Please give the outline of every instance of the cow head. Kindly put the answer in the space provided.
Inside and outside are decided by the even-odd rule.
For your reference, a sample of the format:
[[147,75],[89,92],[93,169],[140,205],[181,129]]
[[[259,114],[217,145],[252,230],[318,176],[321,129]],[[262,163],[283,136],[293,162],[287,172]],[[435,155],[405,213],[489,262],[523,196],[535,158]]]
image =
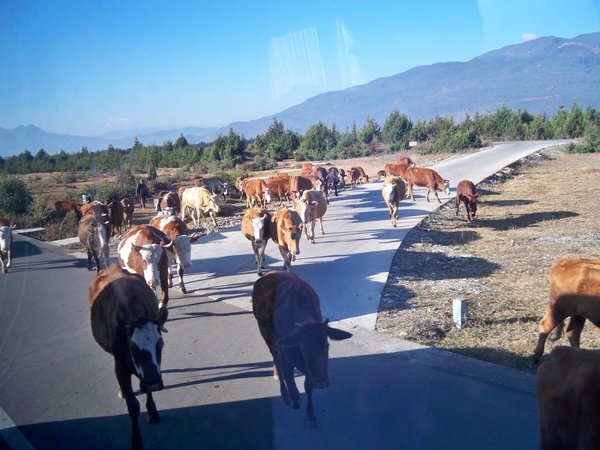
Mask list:
[[311,200],[308,196],[303,194],[303,196],[294,202],[299,215],[304,225],[309,224],[314,216],[314,212],[318,204],[317,200]]
[[289,335],[277,340],[276,345],[283,348],[290,347],[298,347],[302,354],[304,362],[304,369],[306,377],[306,382],[314,388],[319,389],[326,388],[329,384],[328,371],[328,355],[329,347],[328,338],[335,340],[341,340],[350,338],[352,334],[336,328],[330,327],[327,320],[321,323],[296,323],[294,332]]
[[219,199],[219,195],[215,193],[209,195],[207,211],[211,211],[217,214],[220,212]]
[[382,190],[383,197],[386,202],[391,203],[393,200],[393,196],[396,186],[393,184],[387,184],[387,183],[383,185]]
[[185,269],[188,269],[192,267],[191,252],[191,243],[196,241],[200,237],[200,233],[195,233],[191,235],[178,235],[172,239],[174,252],[174,257],[175,261]]
[[171,241],[168,245],[156,244],[149,244],[141,246],[131,243],[133,251],[139,253],[142,263],[142,267],[144,278],[149,286],[155,291],[160,281],[159,272],[159,264],[164,248],[169,248],[173,245]]
[[252,217],[251,220],[253,230],[253,234],[255,243],[259,246],[263,244],[264,239],[265,235],[265,224],[268,219],[268,215],[264,214],[257,217]]
[[130,354],[132,359],[136,374],[140,380],[140,390],[145,393],[160,390],[164,387],[161,374],[161,357],[163,345],[163,341],[161,335],[161,324],[157,321],[142,318],[132,323],[127,325],[126,329],[128,337]]
[[476,218],[475,217],[477,209],[477,205],[476,200],[478,196],[478,194],[468,194],[470,195],[466,195],[468,203],[468,207],[471,213],[472,220]]
[[289,252],[292,256],[292,261],[295,261],[295,256],[300,254],[299,243],[300,245],[300,239],[302,234],[303,224],[297,225],[290,225],[283,229],[285,236],[285,241],[287,244]]

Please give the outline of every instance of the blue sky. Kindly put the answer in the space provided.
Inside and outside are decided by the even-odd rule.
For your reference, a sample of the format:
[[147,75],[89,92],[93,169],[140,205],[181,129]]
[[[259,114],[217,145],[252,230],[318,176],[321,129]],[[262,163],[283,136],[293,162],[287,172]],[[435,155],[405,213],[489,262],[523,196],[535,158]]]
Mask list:
[[277,113],[323,91],[339,90],[402,72],[417,66],[449,61],[466,61],[482,53],[539,36],[573,37],[584,33],[600,31],[600,0],[339,0],[265,1],[87,0],[0,0],[0,127],[11,128],[32,123],[48,132],[94,135],[110,131],[143,128],[167,129],[188,126],[223,126],[235,121],[250,120]]

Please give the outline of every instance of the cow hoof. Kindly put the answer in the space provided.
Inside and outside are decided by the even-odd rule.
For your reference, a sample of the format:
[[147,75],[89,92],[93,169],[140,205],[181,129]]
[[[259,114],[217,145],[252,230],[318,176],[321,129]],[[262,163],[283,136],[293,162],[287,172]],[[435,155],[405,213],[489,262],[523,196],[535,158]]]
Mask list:
[[150,414],[150,412],[147,417],[147,422],[150,424],[155,424],[160,422],[160,417],[158,413],[154,414]]
[[186,288],[184,287],[186,286],[180,286],[179,288],[181,293],[183,294],[187,294],[188,293]]
[[117,392],[117,394],[118,398],[123,399],[124,397],[121,389],[119,388]]
[[295,399],[297,400],[292,400],[292,408],[295,409],[299,409],[300,405],[300,403],[299,399]]

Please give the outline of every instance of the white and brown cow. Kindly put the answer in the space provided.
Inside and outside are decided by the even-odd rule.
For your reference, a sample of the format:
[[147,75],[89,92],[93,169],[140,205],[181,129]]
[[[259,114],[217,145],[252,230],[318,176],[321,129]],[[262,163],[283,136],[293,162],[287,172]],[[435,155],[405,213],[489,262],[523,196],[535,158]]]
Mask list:
[[406,190],[406,186],[403,180],[399,177],[392,176],[385,179],[382,188],[382,196],[388,208],[393,228],[397,226],[397,218],[399,203],[405,196]]
[[329,385],[328,366],[328,339],[341,340],[350,338],[353,334],[328,326],[328,320],[323,321],[318,296],[311,286],[294,274],[272,271],[256,281],[253,288],[252,299],[253,313],[257,321],[260,332],[272,355],[276,374],[278,373],[281,397],[285,405],[291,402],[294,409],[298,409],[300,405],[300,396],[294,378],[294,367],[306,375],[304,385],[307,400],[306,419],[308,427],[316,427],[316,421],[312,396],[313,389],[323,389]]
[[248,208],[250,208],[256,204],[262,207],[266,207],[271,201],[271,189],[267,185],[266,180],[258,178],[250,178],[244,180],[243,189],[246,196],[246,203]]
[[556,328],[554,340],[558,340],[562,335],[565,321],[570,316],[570,320],[566,333],[572,347],[580,348],[580,338],[586,319],[600,328],[600,259],[580,258],[576,259],[559,259],[550,270],[550,286],[547,310],[539,325],[539,331],[538,342],[533,355],[533,361],[537,364],[543,354],[545,343],[549,334]]
[[12,266],[12,261],[13,257],[12,250],[12,231],[16,226],[16,224],[11,225],[9,220],[0,217],[0,263],[2,266],[2,272],[7,273],[9,268]]
[[111,238],[111,213],[109,208],[104,204],[96,200],[94,200],[86,204],[82,204],[81,211],[83,215],[92,215],[97,223],[103,225],[106,231],[107,240]]
[[[191,208],[191,213],[192,221],[195,227],[200,227],[200,216],[204,222],[204,214],[208,213],[212,220],[214,225],[216,226],[216,216],[220,211],[219,200],[218,195],[203,187],[191,187],[183,190],[181,201],[181,220],[185,220],[185,217],[187,208]],[[196,217],[194,216],[194,212],[196,213]]]
[[[318,190],[305,190],[300,198],[294,200],[294,206],[302,221],[306,237],[311,243],[315,243],[315,232],[314,230],[316,221],[319,220],[321,235],[325,234],[322,223],[322,219],[327,209],[327,203],[324,194]],[[310,236],[309,233],[309,227],[310,229]]]
[[270,230],[271,238],[278,246],[284,261],[284,269],[291,273],[291,262],[295,260],[296,256],[300,254],[300,241],[303,225],[302,220],[296,211],[289,209],[283,209],[274,213],[271,219]]
[[477,210],[477,199],[478,195],[476,191],[475,185],[469,180],[461,180],[457,185],[455,202],[456,210],[456,215],[458,215],[460,203],[464,202],[467,213],[468,221],[474,220]]
[[155,199],[154,200],[155,211],[165,211],[170,214],[178,215],[181,211],[181,203],[180,198],[177,192],[171,191],[161,193],[160,197]]
[[155,293],[158,286],[160,286],[162,293],[160,301],[160,307],[165,309],[169,301],[168,288],[168,273],[169,257],[167,252],[172,252],[173,242],[161,231],[150,225],[138,225],[126,232],[119,244],[117,252],[119,263],[123,268],[131,273],[136,273],[144,277],[147,283]]
[[81,243],[85,248],[87,252],[88,268],[89,271],[93,270],[92,263],[92,259],[95,261],[97,275],[101,269],[99,261],[101,256],[106,269],[109,265],[109,241],[107,237],[105,226],[97,221],[94,215],[87,214],[79,221],[78,230],[78,236]]
[[162,231],[173,242],[173,252],[166,252],[169,257],[168,272],[168,283],[169,287],[173,286],[172,278],[173,279],[172,263],[174,260],[177,264],[177,270],[179,281],[179,289],[184,294],[188,294],[183,279],[184,270],[192,268],[191,251],[191,244],[197,241],[201,233],[196,233],[190,234],[189,230],[185,223],[176,216],[160,214],[151,219],[150,225]]
[[444,179],[436,172],[432,169],[428,168],[414,167],[408,167],[406,171],[406,177],[408,194],[413,201],[415,201],[413,193],[413,186],[426,187],[427,189],[426,199],[429,203],[429,196],[430,192],[434,193],[439,203],[442,203],[437,193],[437,190],[443,191],[450,196],[449,181]]
[[103,349],[114,357],[114,368],[119,387],[119,396],[125,398],[132,428],[131,441],[131,448],[135,450],[143,448],[142,438],[139,426],[140,406],[132,387],[131,376],[136,375],[140,381],[140,390],[146,394],[146,405],[149,423],[158,423],[160,418],[151,392],[163,389],[161,370],[161,360],[163,343],[161,329],[165,318],[161,317],[154,294],[145,283],[143,278],[126,272],[114,263],[92,280],[89,289],[90,318],[92,333],[96,341]]
[[264,267],[264,256],[267,243],[270,237],[271,215],[267,210],[258,207],[254,207],[247,210],[242,218],[241,227],[242,234],[250,241],[256,259],[257,269],[257,274],[262,277],[262,270]]

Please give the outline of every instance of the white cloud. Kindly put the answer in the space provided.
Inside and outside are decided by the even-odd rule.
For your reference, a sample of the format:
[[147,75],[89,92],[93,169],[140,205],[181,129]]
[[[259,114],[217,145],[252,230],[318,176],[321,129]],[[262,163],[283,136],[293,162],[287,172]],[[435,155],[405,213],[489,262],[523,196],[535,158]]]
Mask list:
[[530,41],[540,37],[535,34],[531,32],[527,32],[522,35],[523,42],[524,41]]

